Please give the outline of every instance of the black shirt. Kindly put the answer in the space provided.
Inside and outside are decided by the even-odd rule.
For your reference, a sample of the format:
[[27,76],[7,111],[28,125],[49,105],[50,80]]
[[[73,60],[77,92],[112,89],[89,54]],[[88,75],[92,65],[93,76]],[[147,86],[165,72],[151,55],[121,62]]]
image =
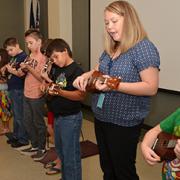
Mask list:
[[[54,82],[57,84],[59,83],[64,86],[62,88],[63,90],[72,91],[76,90],[76,89],[72,84],[76,77],[81,75],[83,72],[83,70],[74,62],[73,61],[70,65],[61,68],[55,65],[54,64],[51,70],[51,75],[53,82]],[[49,104],[51,110],[54,114],[56,118],[58,116],[60,115],[65,116],[75,114],[79,112],[80,112],[81,106],[81,105],[80,101],[76,101],[70,100],[64,97],[58,96],[53,96],[50,101]]]
[[[11,74],[9,79],[7,80],[8,86],[8,90],[19,89],[23,89],[24,87],[24,77],[19,77],[15,75]],[[17,70],[20,66],[20,63],[24,61],[26,59],[27,55],[24,51],[20,53],[14,57],[13,58],[13,62],[14,60],[17,64],[17,68],[16,66]]]

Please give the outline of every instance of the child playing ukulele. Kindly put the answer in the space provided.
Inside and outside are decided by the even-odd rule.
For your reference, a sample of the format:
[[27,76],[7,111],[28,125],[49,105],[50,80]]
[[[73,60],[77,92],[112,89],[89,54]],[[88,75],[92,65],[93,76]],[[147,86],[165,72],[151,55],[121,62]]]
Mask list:
[[[159,133],[164,132],[180,137],[180,108],[178,108],[178,109],[166,118],[156,126],[150,130],[146,133],[143,140],[141,144],[141,148],[143,155],[145,159],[148,164],[153,165],[157,163],[161,160],[159,156],[153,151],[152,147],[159,134]],[[177,143],[174,149],[174,151],[177,157],[173,160],[167,160],[163,161],[162,174],[162,180],[173,180],[180,179],[180,140],[177,140]]]

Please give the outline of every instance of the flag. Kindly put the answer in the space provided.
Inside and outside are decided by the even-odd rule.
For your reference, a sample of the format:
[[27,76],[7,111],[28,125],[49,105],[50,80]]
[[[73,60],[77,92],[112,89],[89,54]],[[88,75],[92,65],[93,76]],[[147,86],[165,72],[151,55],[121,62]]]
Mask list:
[[35,28],[35,21],[34,17],[33,4],[33,0],[31,0],[30,13],[30,21],[29,28]]

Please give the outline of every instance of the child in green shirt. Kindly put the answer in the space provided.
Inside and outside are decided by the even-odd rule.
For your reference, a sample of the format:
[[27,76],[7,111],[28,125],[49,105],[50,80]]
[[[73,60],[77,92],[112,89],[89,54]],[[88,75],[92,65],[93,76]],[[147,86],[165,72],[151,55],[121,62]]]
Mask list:
[[[180,137],[180,108],[178,108],[178,109],[166,118],[156,126],[150,130],[146,133],[143,140],[141,144],[141,148],[143,155],[145,159],[148,164],[153,165],[159,162],[160,161],[160,157],[153,151],[152,147],[159,133],[163,131],[164,132],[175,135],[175,136]],[[180,179],[180,140],[177,140],[177,143],[174,149],[174,150],[176,154],[177,158],[171,161],[163,161],[162,174],[162,180],[173,180]]]

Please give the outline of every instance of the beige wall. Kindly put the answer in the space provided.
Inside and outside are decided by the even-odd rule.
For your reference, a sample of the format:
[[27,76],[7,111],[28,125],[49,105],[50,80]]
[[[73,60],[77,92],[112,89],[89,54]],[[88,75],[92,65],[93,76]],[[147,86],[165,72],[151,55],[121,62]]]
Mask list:
[[[48,0],[48,20],[47,18],[48,24],[48,38],[62,38],[66,40],[72,48],[72,0]],[[24,0],[24,7],[25,15],[24,19],[25,25],[25,29],[28,29],[29,25],[29,20],[30,8],[31,0]],[[33,0],[33,2],[36,2],[36,0]]]
[[91,14],[90,20],[91,19],[90,25],[91,29],[90,28],[91,38],[91,53],[90,57],[91,57],[90,63],[90,67],[93,68],[97,64],[99,57],[103,50],[103,34],[104,30],[103,13],[104,7],[109,4],[113,0],[100,0],[102,1],[95,0],[91,0],[91,10],[90,14]]
[[66,40],[72,48],[72,4],[71,0],[48,0],[48,26],[49,38],[62,38]]
[[48,28],[49,38],[54,38],[59,36],[60,34],[60,15],[59,11],[60,5],[60,0],[48,0]]

